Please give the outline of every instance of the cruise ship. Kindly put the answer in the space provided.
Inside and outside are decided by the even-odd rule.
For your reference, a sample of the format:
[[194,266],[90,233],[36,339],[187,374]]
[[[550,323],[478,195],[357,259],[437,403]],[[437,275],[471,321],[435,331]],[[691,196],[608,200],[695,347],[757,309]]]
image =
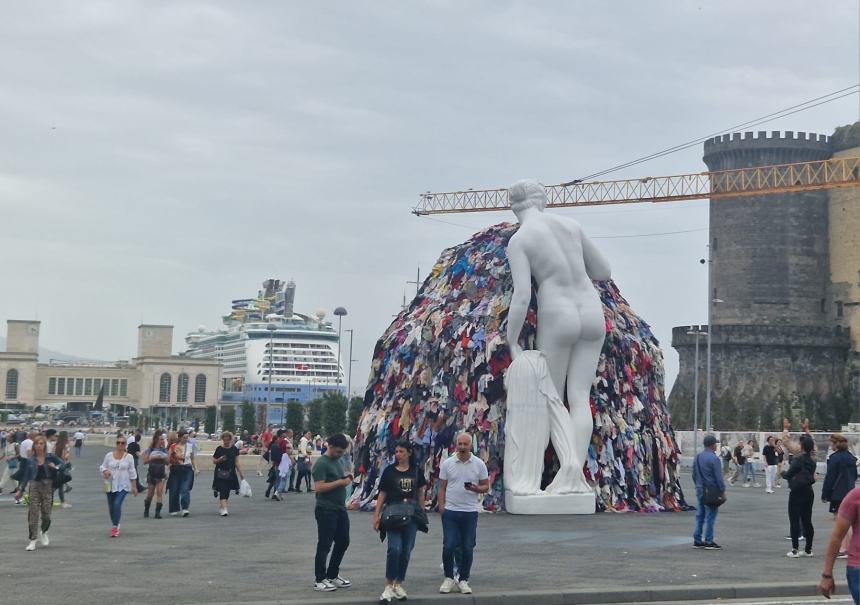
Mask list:
[[222,402],[227,404],[248,401],[266,408],[267,422],[282,423],[286,404],[292,402],[306,403],[330,391],[345,393],[343,368],[338,357],[338,334],[322,310],[311,316],[294,312],[296,283],[268,278],[256,298],[233,300],[230,313],[222,318],[225,327],[217,330],[202,327],[186,336],[187,350],[184,355],[194,358],[218,359],[223,363],[222,384]]

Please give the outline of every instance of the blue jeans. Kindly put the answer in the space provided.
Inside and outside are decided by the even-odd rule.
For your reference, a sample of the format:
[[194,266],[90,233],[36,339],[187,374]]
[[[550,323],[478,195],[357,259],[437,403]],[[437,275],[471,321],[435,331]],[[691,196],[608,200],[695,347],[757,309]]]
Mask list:
[[751,461],[745,461],[743,468],[744,478],[744,482],[750,481],[755,482],[755,472],[753,464]]
[[[123,490],[118,492],[111,492],[107,493],[107,498],[112,527],[118,527],[120,524],[123,502],[128,492]],[[62,490],[64,486],[60,486],[59,490]]]
[[[702,488],[696,487],[697,503],[696,523],[693,537],[695,542],[703,542],[708,543],[713,542],[714,536],[714,526],[718,511],[717,507],[706,506],[703,501],[703,492]],[[704,541],[702,538],[703,524],[704,526]]]
[[443,538],[443,565],[445,578],[454,578],[454,559],[455,551],[459,550],[461,557],[458,565],[459,571],[459,580],[464,581],[469,581],[473,557],[473,552],[476,542],[476,533],[478,517],[478,512],[451,511],[446,509],[442,514]]
[[170,484],[169,513],[178,512],[181,510],[188,510],[190,506],[190,492],[194,477],[194,472],[192,467],[183,465],[176,465],[171,467],[171,478],[173,480]]
[[848,566],[846,570],[846,578],[849,589],[855,604],[856,605],[860,605],[860,567],[856,567]]
[[400,582],[404,581],[411,555],[415,542],[417,531],[417,524],[413,519],[407,526],[400,530],[394,531],[387,531],[387,539],[388,541],[386,563],[386,579],[390,582],[395,581]]

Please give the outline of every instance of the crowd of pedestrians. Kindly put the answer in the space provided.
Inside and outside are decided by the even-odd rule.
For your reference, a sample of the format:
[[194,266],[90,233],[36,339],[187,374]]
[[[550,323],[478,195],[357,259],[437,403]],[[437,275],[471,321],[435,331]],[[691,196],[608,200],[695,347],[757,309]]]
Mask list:
[[[847,559],[846,581],[855,604],[860,604],[860,487],[855,487],[858,477],[858,458],[850,451],[848,439],[839,432],[829,436],[829,446],[826,458],[826,471],[821,487],[821,499],[833,516],[834,524],[826,552],[819,590],[828,599],[834,592],[836,581],[832,575],[836,559]],[[787,425],[781,437],[768,436],[761,452],[765,477],[765,493],[773,494],[783,480],[789,490],[787,505],[790,546],[786,556],[794,559],[814,556],[813,548],[815,533],[813,514],[815,503],[815,485],[818,480],[817,450],[815,440],[804,422],[804,432],[795,440],[790,439]],[[716,550],[723,548],[714,541],[714,529],[719,509],[727,501],[726,484],[732,485],[742,477],[744,487],[759,486],[754,477],[752,444],[740,439],[733,449],[725,444],[718,452],[719,442],[714,435],[705,435],[702,451],[697,453],[693,461],[693,477],[697,500],[697,511],[692,544],[699,549]]]

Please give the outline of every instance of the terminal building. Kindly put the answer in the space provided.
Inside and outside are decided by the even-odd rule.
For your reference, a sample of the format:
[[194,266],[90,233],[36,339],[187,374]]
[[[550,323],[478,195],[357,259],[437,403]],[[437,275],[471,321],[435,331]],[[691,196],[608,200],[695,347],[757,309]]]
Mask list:
[[222,366],[219,360],[194,358],[172,354],[173,325],[139,325],[137,355],[129,361],[99,362],[39,361],[40,321],[7,320],[6,352],[0,352],[0,409],[31,411],[40,406],[65,406],[68,411],[90,411],[101,401],[101,409],[124,413],[133,410],[139,414],[164,420],[204,418],[206,407],[218,404],[220,398]]

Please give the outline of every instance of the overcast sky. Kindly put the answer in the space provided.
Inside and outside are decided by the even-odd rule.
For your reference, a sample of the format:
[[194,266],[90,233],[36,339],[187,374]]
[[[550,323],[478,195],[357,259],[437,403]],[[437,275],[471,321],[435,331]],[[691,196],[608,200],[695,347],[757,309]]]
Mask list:
[[[0,320],[39,318],[44,346],[73,355],[109,360],[134,356],[139,322],[175,324],[175,351],[184,348],[183,335],[200,325],[217,327],[231,299],[252,296],[266,277],[296,279],[298,311],[347,307],[344,328],[355,329],[353,390],[361,390],[374,345],[397,311],[419,265],[424,275],[444,248],[464,241],[474,230],[514,217],[508,212],[418,218],[409,213],[420,191],[503,186],[529,176],[551,184],[576,178],[854,84],[858,81],[858,1],[698,2],[324,2],[40,1],[3,2],[0,39]],[[705,322],[706,272],[696,261],[707,253],[707,200],[687,203],[556,210],[579,219],[592,237],[691,231],[675,235],[598,239],[623,294],[653,327],[663,346],[670,386],[678,367],[670,344],[672,326]],[[755,129],[831,132],[835,126],[859,119],[856,95]],[[605,178],[703,171],[701,146]]]

